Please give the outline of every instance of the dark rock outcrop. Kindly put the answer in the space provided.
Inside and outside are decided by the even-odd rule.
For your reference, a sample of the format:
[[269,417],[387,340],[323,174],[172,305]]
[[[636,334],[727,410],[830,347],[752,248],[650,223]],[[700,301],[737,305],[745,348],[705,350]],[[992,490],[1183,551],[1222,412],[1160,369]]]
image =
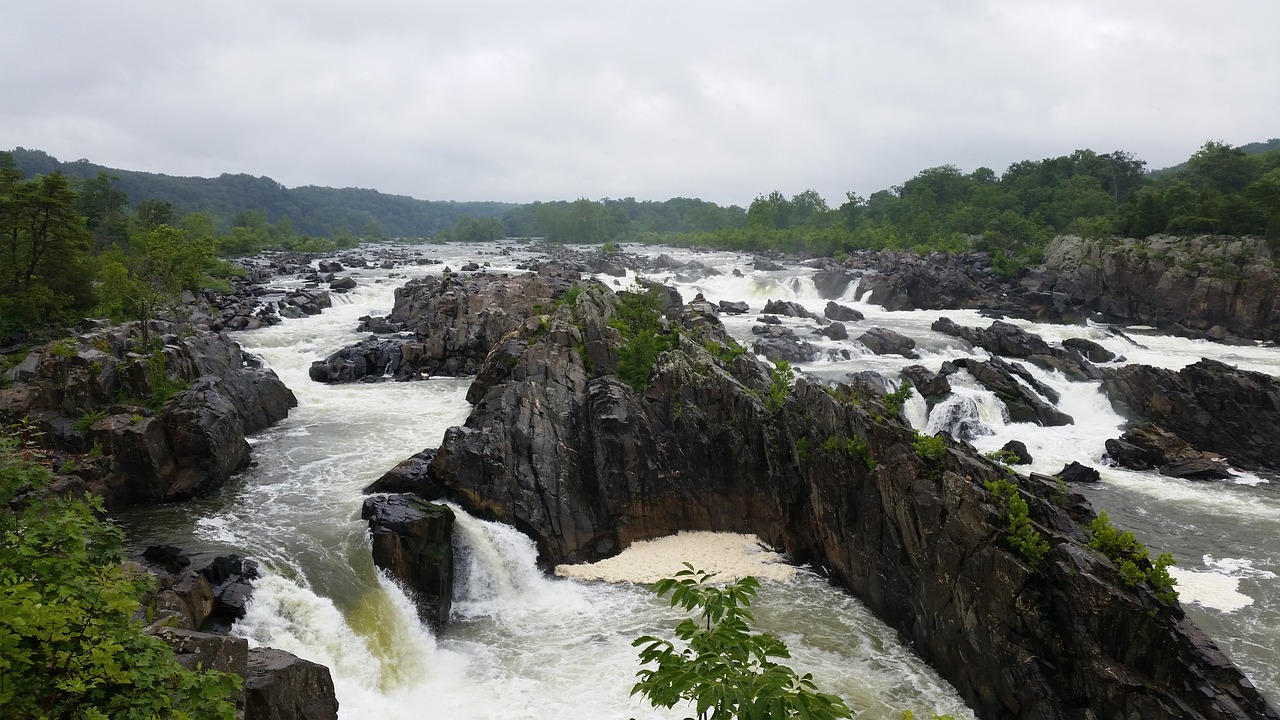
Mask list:
[[[1075,423],[1071,416],[1058,410],[1051,403],[1057,402],[1059,398],[1056,392],[1040,383],[1024,369],[995,357],[985,361],[968,358],[961,358],[954,361],[955,366],[965,369],[981,384],[996,395],[1007,406],[1010,422],[1032,422],[1046,426],[1061,426]],[[1016,378],[1020,378],[1035,389],[1029,388]]]
[[853,308],[835,303],[834,301],[829,301],[824,309],[825,316],[830,320],[843,322],[858,321],[864,319],[864,314]]
[[838,265],[834,265],[819,270],[813,274],[813,281],[820,297],[824,299],[831,300],[842,297],[851,283],[858,276]]
[[999,450],[1014,459],[1009,464],[1032,464],[1033,458],[1024,442],[1016,440],[1010,440]]
[[97,330],[35,352],[9,375],[14,387],[0,392],[0,419],[11,421],[24,416],[37,422],[51,448],[85,455],[74,470],[110,507],[185,499],[212,491],[249,462],[249,447],[245,437],[285,418],[297,400],[272,371],[225,336],[208,332],[178,332],[179,326],[153,320],[147,330],[163,345],[146,354],[133,351],[141,344],[137,323]]
[[[1052,479],[1019,477],[955,444],[933,461],[915,454],[911,428],[887,416],[874,397],[851,398],[848,386],[825,388],[799,380],[780,408],[770,409],[758,397],[769,389],[766,369],[746,355],[727,365],[688,336],[656,360],[642,395],[616,380],[608,363],[587,365],[576,345],[605,319],[577,317],[580,327],[554,316],[549,329],[535,336],[522,328],[486,362],[502,366],[473,385],[474,410],[464,426],[448,430],[432,470],[453,498],[472,511],[512,523],[533,537],[546,562],[586,561],[613,554],[631,542],[684,530],[750,531],[797,560],[826,568],[834,581],[855,593],[950,681],[982,718],[1043,718],[1120,717],[1278,718],[1265,701],[1176,605],[1165,605],[1144,585],[1129,588],[1109,561],[1090,549],[1079,523],[1093,516],[1084,499],[1073,495],[1062,508]],[[1002,541],[1009,525],[1002,505],[983,484],[1000,477],[1015,484],[1029,507],[1034,526],[1051,544],[1050,554],[1034,569]],[[830,438],[860,438],[866,451],[827,451],[823,445]],[[702,319],[701,331],[715,340],[718,325]]]
[[940,400],[951,394],[952,389],[946,375],[942,373],[934,373],[921,365],[911,365],[902,369],[901,374],[926,401],[927,405],[931,408]]
[[871,327],[856,339],[876,355],[897,354],[909,359],[915,359],[920,356],[915,352],[916,341],[891,329],[880,327]]
[[793,331],[780,325],[757,325],[752,327],[752,334],[759,336],[752,344],[752,352],[774,362],[781,360],[792,362],[808,362],[817,358],[820,353],[811,343],[798,339]]
[[829,338],[833,340],[843,340],[848,339],[849,335],[847,330],[843,323],[837,322],[833,322],[829,325],[821,328],[817,331],[818,334]]
[[931,330],[963,339],[971,344],[983,348],[996,355],[1026,359],[1042,368],[1061,371],[1068,378],[1077,381],[1102,379],[1102,372],[1075,350],[1067,347],[1052,346],[1037,335],[1029,333],[1014,325],[1001,321],[995,321],[986,329],[962,326],[943,316],[931,325]]
[[442,497],[442,489],[431,473],[431,465],[436,453],[436,449],[426,449],[399,463],[363,489],[365,494],[382,493],[412,493],[427,500],[434,500]]
[[749,307],[747,303],[742,301],[733,301],[719,300],[718,307],[720,312],[728,314],[743,314],[749,311]]
[[285,651],[271,648],[254,648],[249,651],[244,689],[245,695],[245,720],[336,720],[339,708],[330,671],[327,667],[295,656]]
[[374,562],[399,582],[416,604],[420,617],[437,630],[448,622],[453,590],[453,566],[452,535],[455,514],[446,506],[429,503],[414,495],[399,494],[366,498],[361,515],[368,523],[372,536]]
[[1154,469],[1167,476],[1199,480],[1229,479],[1233,475],[1223,463],[1208,454],[1197,451],[1182,439],[1154,424],[1147,423],[1125,431],[1120,438],[1108,439],[1105,444],[1107,455],[1120,466],[1139,471]]
[[314,363],[309,373],[314,381],[333,383],[386,379],[413,380],[433,375],[456,376],[475,375],[493,345],[528,318],[545,312],[579,280],[579,274],[547,262],[535,273],[517,275],[484,273],[462,276],[450,273],[413,280],[397,290],[394,309],[383,321],[390,327],[400,327],[413,334],[409,337],[372,337]]
[[1093,363],[1105,363],[1116,359],[1116,355],[1098,343],[1084,338],[1067,338],[1062,341],[1063,347],[1076,351]]
[[1081,484],[1096,483],[1101,481],[1100,473],[1097,470],[1084,465],[1076,461],[1066,464],[1055,476],[1061,478],[1064,482],[1074,484]]
[[800,317],[804,318],[817,319],[817,315],[810,311],[801,304],[791,301],[783,301],[769,299],[763,309],[763,313],[793,317]]
[[1167,329],[1182,325],[1198,336],[1221,340],[1236,336],[1267,340],[1280,340],[1280,275],[1269,247],[1262,238],[1212,237],[1180,238],[1157,236],[1142,240],[1098,241],[1068,236],[1056,238],[1046,249],[1041,291],[1052,294],[1060,310],[1098,316],[1105,321],[1145,324]]
[[1116,411],[1135,422],[1152,422],[1173,433],[1196,449],[1221,454],[1234,466],[1249,470],[1261,468],[1280,470],[1280,402],[1280,379],[1263,373],[1238,369],[1221,362],[1206,358],[1177,371],[1138,365],[1107,369],[1103,387]]

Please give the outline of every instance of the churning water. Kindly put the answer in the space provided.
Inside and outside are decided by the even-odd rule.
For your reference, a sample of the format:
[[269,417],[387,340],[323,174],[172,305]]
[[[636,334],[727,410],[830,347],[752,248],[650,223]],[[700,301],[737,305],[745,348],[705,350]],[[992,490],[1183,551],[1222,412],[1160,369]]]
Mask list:
[[[656,712],[629,694],[638,666],[634,637],[669,633],[681,617],[641,585],[549,578],[537,570],[532,542],[510,527],[473,519],[460,511],[454,539],[457,575],[452,623],[437,637],[419,621],[407,597],[373,567],[365,524],[359,518],[363,487],[408,455],[440,443],[445,429],[465,421],[467,379],[329,386],[311,382],[307,373],[311,362],[360,339],[354,330],[361,315],[388,313],[393,303],[393,289],[408,276],[441,271],[437,266],[399,271],[399,278],[374,270],[353,273],[362,284],[321,314],[238,335],[243,347],[264,357],[300,400],[288,419],[252,439],[255,465],[212,496],[189,503],[134,511],[125,518],[131,544],[164,542],[256,557],[265,568],[247,615],[233,630],[255,643],[279,647],[331,668],[343,718],[537,719],[571,717],[600,719],[685,717],[687,708]],[[856,601],[803,570],[787,583],[765,581],[754,609],[762,627],[780,635],[792,649],[796,670],[813,673],[822,690],[839,694],[865,718],[900,718],[908,708],[924,718],[934,711],[972,718],[955,691],[895,639],[897,635]],[[455,267],[466,260],[491,261],[497,270],[522,258],[493,253],[494,246],[447,247],[432,255]]]
[[[359,520],[362,487],[411,453],[438,445],[446,428],[465,420],[467,379],[327,386],[309,381],[309,363],[361,338],[353,332],[359,316],[389,312],[395,287],[408,276],[439,271],[438,266],[398,271],[356,271],[361,285],[321,315],[238,335],[246,349],[264,356],[300,401],[287,420],[253,438],[255,465],[209,499],[134,512],[126,520],[133,544],[161,542],[246,554],[266,566],[247,617],[234,630],[253,642],[282,648],[331,667],[344,718],[676,718],[684,709],[658,713],[628,695],[638,665],[631,641],[641,634],[668,633],[679,617],[641,586],[544,577],[536,568],[533,544],[513,529],[460,514],[455,541],[458,577],[452,623],[438,638],[420,623],[404,594],[372,567],[365,524]],[[1076,424],[1055,429],[1009,423],[1001,403],[963,372],[951,378],[956,398],[929,412],[917,396],[906,407],[907,418],[924,432],[966,430],[978,450],[995,450],[1011,439],[1025,441],[1036,461],[1031,470],[1053,474],[1073,460],[1099,469],[1104,481],[1084,492],[1156,552],[1171,551],[1179,562],[1179,586],[1187,610],[1275,703],[1280,695],[1280,491],[1266,478],[1244,474],[1234,481],[1203,483],[1113,469],[1103,464],[1103,443],[1123,425],[1096,383],[1076,383],[1029,365],[1036,377],[1062,394],[1057,407],[1075,417]],[[932,710],[971,718],[952,688],[896,641],[894,633],[854,600],[804,570],[787,583],[765,581],[755,611],[762,625],[789,643],[797,671],[812,672],[823,690],[841,695],[865,718],[898,718],[906,708],[925,718]],[[918,341],[922,360],[872,355],[857,342],[808,337],[814,321],[782,319],[821,349],[849,351],[851,359],[824,360],[799,366],[808,376],[837,380],[847,373],[873,369],[895,378],[902,366],[918,362],[936,371],[946,358],[986,356],[928,328],[942,314],[968,326],[990,324],[972,311],[892,312],[858,301],[856,284],[838,301],[861,310],[867,318],[847,325],[852,339],[871,326],[889,327]],[[820,313],[823,306],[806,267],[761,273],[743,255],[700,253],[696,259],[724,274],[695,280],[660,274],[689,300],[700,291],[710,300],[745,300],[755,312],[722,319],[744,344],[766,298],[795,300]],[[1132,361],[1178,369],[1204,356],[1280,376],[1280,348],[1223,346],[1156,335],[1117,336],[1104,327],[1019,324],[1051,341],[1087,336]],[[442,247],[434,256],[449,264],[489,260],[498,269],[522,259],[520,245]],[[662,249],[680,260],[692,259],[687,251]],[[630,285],[627,279],[600,278],[612,285]]]

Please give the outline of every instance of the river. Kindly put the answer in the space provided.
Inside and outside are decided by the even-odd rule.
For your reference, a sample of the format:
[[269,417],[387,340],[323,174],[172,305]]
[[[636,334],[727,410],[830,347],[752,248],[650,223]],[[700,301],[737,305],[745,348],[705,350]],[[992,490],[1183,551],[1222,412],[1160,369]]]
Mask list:
[[[418,621],[408,599],[372,566],[366,527],[360,519],[361,488],[411,453],[438,445],[446,428],[465,421],[467,379],[327,386],[309,381],[310,363],[361,338],[354,331],[360,315],[388,313],[395,288],[410,276],[443,271],[436,265],[396,270],[355,270],[360,285],[323,314],[237,335],[244,348],[264,357],[300,400],[288,419],[251,439],[255,464],[214,495],[193,502],[134,511],[122,518],[133,545],[163,542],[248,555],[265,568],[247,616],[233,631],[254,643],[278,647],[331,667],[344,719],[429,717],[462,720],[522,718],[679,718],[685,708],[655,712],[628,694],[638,665],[631,640],[642,634],[669,633],[679,616],[640,585],[547,578],[536,570],[533,544],[511,528],[460,515],[454,546],[463,578],[455,592],[454,621],[438,637]],[[949,415],[939,406],[930,418],[918,397],[906,411],[916,428],[933,432],[944,415],[965,417],[986,429],[972,443],[984,452],[1021,439],[1036,459],[1030,470],[1052,474],[1073,459],[1100,469],[1104,482],[1083,489],[1089,499],[1156,552],[1173,552],[1186,610],[1275,704],[1280,698],[1280,496],[1272,479],[1244,474],[1232,482],[1190,482],[1105,467],[1102,444],[1122,423],[1094,383],[1075,383],[1028,365],[1038,378],[1061,392],[1060,406],[1077,424],[1057,429],[1008,423],[992,394],[959,376],[951,379],[961,408]],[[755,607],[762,626],[788,642],[796,670],[813,673],[822,690],[839,694],[864,718],[900,718],[908,708],[921,718],[934,711],[972,718],[953,689],[896,640],[896,635],[856,601],[804,570],[788,583],[765,581]],[[865,320],[847,324],[852,339],[871,326],[890,327],[918,341],[922,360],[870,355],[853,341],[810,340],[823,348],[851,351],[852,359],[801,364],[800,372],[828,380],[868,368],[894,375],[903,364],[920,363],[936,371],[944,359],[975,355],[928,328],[942,314],[968,326],[990,324],[972,312],[890,312],[856,300],[856,285],[838,301],[863,311]],[[766,298],[795,300],[818,312],[824,304],[803,266],[768,272],[752,270],[749,255],[699,253],[696,259],[724,274],[690,282],[670,274],[653,276],[676,286],[688,300],[701,291],[709,300],[746,300],[756,313],[723,319],[744,344]],[[1204,356],[1280,376],[1280,348],[1229,347],[1157,335],[1114,336],[1103,326],[1073,327],[1017,323],[1049,340],[1086,336],[1133,361],[1178,369]],[[422,252],[456,268],[469,259],[506,269],[529,257],[525,245],[431,246]],[[694,254],[678,249],[636,248],[688,261]],[[806,337],[813,321],[783,319]]]

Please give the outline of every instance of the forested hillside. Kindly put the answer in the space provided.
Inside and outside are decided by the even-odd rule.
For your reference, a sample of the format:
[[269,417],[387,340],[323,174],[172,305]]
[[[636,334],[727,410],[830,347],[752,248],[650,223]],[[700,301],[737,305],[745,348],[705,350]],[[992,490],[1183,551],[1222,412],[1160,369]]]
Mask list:
[[[1040,261],[1041,251],[1056,234],[1071,233],[1088,237],[1210,234],[1263,236],[1280,246],[1280,140],[1252,144],[1255,153],[1210,140],[1183,165],[1156,176],[1145,172],[1145,162],[1123,151],[1100,154],[1087,149],[1058,157],[1014,163],[1001,174],[984,167],[966,173],[952,164],[924,170],[902,184],[864,197],[848,192],[844,203],[833,208],[812,189],[788,198],[778,191],[756,198],[745,213],[735,207],[723,209],[696,201],[649,203],[608,200],[519,206],[503,216],[507,234],[544,236],[556,242],[594,242],[630,240],[751,250],[767,249],[818,255],[834,255],[859,249],[976,250],[992,252],[996,267],[1007,274]],[[670,214],[652,215],[657,207]]]
[[272,179],[244,174],[224,174],[217,178],[184,177],[109,168],[84,160],[64,163],[42,151],[19,148],[12,151],[14,163],[27,177],[59,171],[65,175],[87,181],[102,175],[112,179],[115,187],[134,201],[153,200],[170,203],[178,213],[209,212],[222,230],[231,227],[244,212],[260,212],[273,225],[286,217],[293,230],[306,235],[334,237],[344,234],[373,238],[428,237],[452,228],[460,217],[498,217],[514,206],[508,203],[427,201],[365,189],[316,187],[287,188]]

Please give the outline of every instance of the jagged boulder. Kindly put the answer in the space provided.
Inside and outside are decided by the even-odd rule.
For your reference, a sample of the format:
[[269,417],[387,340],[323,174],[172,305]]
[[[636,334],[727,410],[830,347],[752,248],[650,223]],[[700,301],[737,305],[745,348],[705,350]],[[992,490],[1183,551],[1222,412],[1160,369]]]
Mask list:
[[[957,366],[965,369],[981,384],[996,395],[1007,406],[1010,422],[1032,422],[1045,426],[1061,426],[1075,423],[1071,416],[1058,410],[1050,403],[1056,403],[1059,398],[1056,392],[1039,382],[1024,369],[995,357],[985,361],[962,357],[952,362]],[[1019,378],[1032,386],[1028,388]]]
[[864,314],[853,308],[835,303],[834,301],[829,301],[824,309],[824,315],[830,320],[843,322],[858,321],[864,319]]
[[816,271],[813,276],[813,281],[820,297],[824,299],[831,300],[842,297],[845,293],[852,281],[856,279],[856,275],[840,266],[836,265]]
[[550,311],[555,302],[580,280],[580,275],[556,263],[543,263],[537,272],[525,274],[479,273],[462,276],[452,273],[415,279],[397,290],[393,311],[382,320],[389,326],[403,328],[413,336],[404,338],[369,338],[315,363],[309,371],[313,380],[330,383],[392,379],[399,381],[414,380],[430,376],[467,376],[476,374],[489,351],[508,333],[528,319]]
[[337,720],[339,707],[330,671],[327,667],[301,658],[282,650],[260,647],[249,650],[246,679],[244,685],[245,699],[244,720]]
[[1261,468],[1280,469],[1280,456],[1274,449],[1280,447],[1280,379],[1263,373],[1239,369],[1218,361],[1206,358],[1177,371],[1136,364],[1107,370],[1103,387],[1116,411],[1134,422],[1152,422],[1176,435],[1195,449],[1222,454],[1236,467],[1249,470]]
[[732,301],[720,300],[718,304],[720,312],[728,314],[743,314],[749,311],[749,307],[747,303],[742,301]]
[[833,322],[829,325],[818,329],[817,332],[819,335],[827,337],[833,340],[843,340],[848,339],[849,335],[847,330],[843,323],[837,322]]
[[757,325],[752,327],[752,333],[760,337],[752,343],[752,352],[763,356],[772,362],[783,360],[790,362],[811,362],[821,354],[811,343],[798,339],[793,331],[780,325]]
[[1199,480],[1227,479],[1233,476],[1223,462],[1205,453],[1199,452],[1179,437],[1154,424],[1148,423],[1126,430],[1120,438],[1107,439],[1105,445],[1108,456],[1120,466],[1139,471],[1154,469],[1167,476]]
[[1083,338],[1072,337],[1062,340],[1063,347],[1076,351],[1093,363],[1105,363],[1116,359],[1116,355],[1097,342]]
[[763,312],[767,314],[817,319],[817,316],[802,305],[802,304],[790,301],[773,300],[769,299],[764,307]]
[[412,493],[427,500],[435,500],[443,497],[443,491],[431,473],[431,465],[437,451],[432,448],[421,451],[399,463],[363,489],[364,494],[383,493]]
[[1032,464],[1033,458],[1024,442],[1016,440],[1011,440],[1001,447],[1000,452],[1004,453],[1012,458],[1009,464]]
[[909,359],[915,359],[920,356],[915,351],[916,341],[891,329],[880,327],[871,327],[856,339],[876,355],[897,354]]
[[952,389],[945,373],[934,373],[921,365],[913,365],[902,368],[901,374],[926,401],[930,409],[940,400],[951,394]]
[[1061,478],[1064,482],[1072,484],[1082,484],[1097,483],[1101,481],[1100,473],[1096,469],[1083,465],[1076,460],[1064,465],[1064,467],[1055,476]]
[[146,330],[164,345],[145,354],[133,351],[140,345],[140,328],[136,323],[92,331],[33,353],[11,375],[14,387],[0,391],[0,418],[10,421],[26,416],[41,424],[46,442],[59,449],[85,454],[95,446],[108,461],[88,457],[74,470],[110,507],[185,499],[216,489],[249,461],[249,447],[244,437],[285,418],[297,399],[272,371],[224,335],[204,331],[178,332],[179,326],[153,320]]
[[1023,358],[1043,368],[1061,371],[1067,378],[1078,381],[1102,379],[1101,371],[1073,348],[1052,346],[1037,335],[1029,333],[1010,323],[997,320],[985,329],[962,326],[946,317],[941,317],[931,325],[931,330],[963,339],[973,345],[981,347],[996,355],[1008,357]]
[[399,582],[413,599],[423,620],[438,630],[447,623],[451,606],[453,583],[452,532],[455,514],[447,506],[430,503],[414,495],[399,494],[366,498],[360,516],[367,521],[372,535],[374,562]]

